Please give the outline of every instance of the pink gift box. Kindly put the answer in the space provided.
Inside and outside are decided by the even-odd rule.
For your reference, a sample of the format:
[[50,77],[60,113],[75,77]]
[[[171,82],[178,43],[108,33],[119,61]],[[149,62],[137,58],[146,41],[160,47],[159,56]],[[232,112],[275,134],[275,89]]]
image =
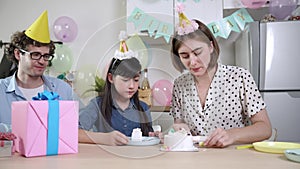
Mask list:
[[[47,155],[48,113],[48,101],[47,100],[43,101],[22,101],[12,102],[12,131],[17,137],[15,146],[15,150],[26,157],[43,156]],[[70,154],[78,152],[78,115],[79,107],[77,101],[59,101],[59,112],[58,145],[58,150],[57,154]]]

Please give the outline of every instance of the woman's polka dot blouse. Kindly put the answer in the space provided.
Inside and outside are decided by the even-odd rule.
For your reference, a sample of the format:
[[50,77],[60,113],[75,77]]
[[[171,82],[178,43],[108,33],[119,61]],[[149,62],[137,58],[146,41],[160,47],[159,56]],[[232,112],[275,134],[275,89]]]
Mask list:
[[171,112],[175,120],[180,119],[184,121],[190,128],[193,135],[208,135],[218,127],[226,129],[239,127],[243,127],[250,124],[249,118],[264,108],[265,108],[265,104],[260,94],[253,78],[249,71],[239,67],[219,64],[209,89],[205,102],[204,108],[202,108],[194,79],[191,73],[185,73],[180,76],[174,81],[173,96],[171,108]]

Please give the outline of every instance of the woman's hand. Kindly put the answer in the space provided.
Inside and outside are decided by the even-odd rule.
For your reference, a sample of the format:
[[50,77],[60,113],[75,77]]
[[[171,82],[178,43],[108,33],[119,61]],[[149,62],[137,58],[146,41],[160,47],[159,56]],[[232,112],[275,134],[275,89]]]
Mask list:
[[218,128],[210,134],[206,140],[205,140],[203,145],[206,147],[214,147],[221,148],[225,147],[234,143],[234,139],[233,141],[232,137],[229,132],[221,128]]
[[218,128],[213,132],[212,132],[204,143],[204,146],[209,147],[225,147],[234,144],[246,144],[264,140],[268,139],[271,136],[272,132],[271,124],[269,119],[267,113],[266,109],[262,109],[262,110],[251,117],[251,121],[252,125],[240,128],[233,128],[226,130],[219,128]]

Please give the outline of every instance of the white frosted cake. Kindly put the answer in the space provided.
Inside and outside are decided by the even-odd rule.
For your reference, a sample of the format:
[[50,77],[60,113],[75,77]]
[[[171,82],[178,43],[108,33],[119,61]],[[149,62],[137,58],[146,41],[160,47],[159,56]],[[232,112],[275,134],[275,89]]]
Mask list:
[[137,128],[133,129],[131,137],[132,142],[133,141],[142,141],[142,132],[140,128]]
[[168,151],[195,151],[199,150],[193,145],[193,136],[189,135],[188,135],[187,131],[183,130],[179,130],[181,131],[171,132],[168,133],[168,134],[164,136],[164,144],[162,148],[163,150]]

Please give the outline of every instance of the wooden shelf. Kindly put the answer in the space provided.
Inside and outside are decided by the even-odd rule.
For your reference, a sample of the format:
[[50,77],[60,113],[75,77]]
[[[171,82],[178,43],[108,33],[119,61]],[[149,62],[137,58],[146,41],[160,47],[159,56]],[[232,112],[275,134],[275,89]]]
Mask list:
[[170,112],[170,106],[151,106],[150,109],[151,112]]

